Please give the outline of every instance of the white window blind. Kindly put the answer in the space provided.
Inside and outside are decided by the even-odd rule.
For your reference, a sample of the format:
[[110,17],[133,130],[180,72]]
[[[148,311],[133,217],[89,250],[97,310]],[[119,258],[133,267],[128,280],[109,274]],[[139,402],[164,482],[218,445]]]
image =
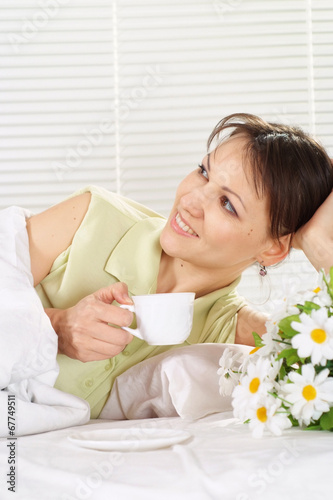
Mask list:
[[[235,112],[252,112],[270,120],[300,125],[317,136],[329,150],[333,153],[332,96],[333,87],[332,70],[333,7],[329,0],[93,0],[0,0],[0,62],[1,66],[0,161],[0,179],[1,207],[16,204],[38,211],[63,199],[66,195],[87,184],[97,184],[135,199],[164,214],[170,209],[177,184],[203,158],[207,138],[215,124],[225,115]],[[272,281],[290,276],[290,266],[305,280],[312,276],[312,271],[299,253],[289,263],[271,273]],[[245,274],[242,285],[247,294],[260,301],[251,288],[254,271]]]
[[[81,186],[89,183],[106,184],[109,189],[116,189],[115,152],[115,134],[111,131],[114,124],[114,50],[112,2],[103,0],[95,1],[42,0],[8,1],[0,0],[1,61],[0,166],[1,205],[19,204],[38,211],[58,201]],[[103,125],[103,133],[98,129]]]

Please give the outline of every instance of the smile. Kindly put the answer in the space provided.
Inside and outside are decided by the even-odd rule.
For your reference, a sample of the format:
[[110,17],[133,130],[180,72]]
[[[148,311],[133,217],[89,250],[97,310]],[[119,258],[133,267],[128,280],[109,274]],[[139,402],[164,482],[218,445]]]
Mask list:
[[177,213],[174,219],[176,227],[180,228],[182,232],[184,232],[188,234],[189,235],[198,237],[198,234],[193,231],[188,225],[183,222],[178,212]]

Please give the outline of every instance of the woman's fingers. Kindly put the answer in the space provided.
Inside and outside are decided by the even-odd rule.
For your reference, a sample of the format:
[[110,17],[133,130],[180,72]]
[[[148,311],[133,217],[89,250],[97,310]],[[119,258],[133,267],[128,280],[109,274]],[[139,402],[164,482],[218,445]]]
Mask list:
[[122,282],[119,282],[107,287],[105,287],[100,289],[92,295],[98,300],[107,304],[111,304],[115,300],[121,304],[134,304],[128,294],[128,288],[126,284]]
[[[106,336],[100,331],[98,338],[91,338],[85,337],[80,339],[79,344],[79,348],[75,349],[76,354],[76,358],[83,362],[109,359],[121,353],[126,347],[133,337],[127,332],[125,330],[104,326],[110,330],[104,332]],[[75,347],[75,340],[72,346]],[[112,337],[112,342],[108,341]]]
[[133,320],[133,313],[126,309],[121,308],[118,306],[103,302],[97,299],[93,294],[85,298],[72,308],[72,321],[75,321],[75,326],[84,329],[88,322],[97,322],[116,325],[122,327],[129,326]]
[[130,325],[133,320],[133,313],[110,303],[114,301],[124,304],[129,304],[133,303],[128,294],[127,286],[123,283],[117,283],[108,287],[103,288],[79,301],[75,306],[60,312],[56,330],[59,338],[59,352],[65,354],[70,357],[84,362],[110,358],[120,353],[133,338],[131,334],[122,328]]

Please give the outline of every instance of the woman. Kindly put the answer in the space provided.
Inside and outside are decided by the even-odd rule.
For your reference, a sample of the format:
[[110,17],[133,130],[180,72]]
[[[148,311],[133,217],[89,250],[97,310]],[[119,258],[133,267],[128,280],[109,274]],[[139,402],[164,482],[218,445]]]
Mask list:
[[[264,332],[265,316],[252,311],[236,293],[235,289],[244,270],[257,261],[261,274],[265,274],[266,268],[284,259],[290,249],[292,236],[307,223],[332,190],[333,178],[331,163],[323,148],[299,129],[268,123],[253,115],[237,114],[223,119],[214,129],[208,141],[208,149],[216,139],[218,144],[203,160],[201,165],[186,177],[177,190],[174,205],[167,221],[141,205],[94,188],[88,189],[39,215],[30,218],[27,224],[30,244],[32,270],[37,290],[59,339],[59,357],[60,373],[56,387],[87,399],[92,409],[92,417],[98,416],[106,400],[115,377],[136,363],[169,348],[149,346],[118,327],[129,325],[133,318],[132,313],[110,304],[115,300],[119,303],[131,303],[126,286],[134,294],[190,291],[196,293],[193,329],[186,344],[205,342],[231,342],[252,344],[252,331]],[[301,235],[293,241],[302,247]]]

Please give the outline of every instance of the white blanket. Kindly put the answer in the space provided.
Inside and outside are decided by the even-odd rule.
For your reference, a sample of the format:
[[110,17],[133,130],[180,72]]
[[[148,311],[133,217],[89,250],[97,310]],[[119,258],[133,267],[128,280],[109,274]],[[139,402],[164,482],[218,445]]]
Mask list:
[[[45,312],[33,285],[33,279],[30,268],[29,244],[26,228],[26,217],[30,215],[26,210],[18,207],[11,207],[0,212],[0,361],[0,437],[17,436],[58,429],[87,422],[90,414],[89,405],[83,400],[57,390],[53,386],[58,374],[58,366],[56,361],[57,347],[57,337]],[[10,428],[14,434],[10,434]]]

